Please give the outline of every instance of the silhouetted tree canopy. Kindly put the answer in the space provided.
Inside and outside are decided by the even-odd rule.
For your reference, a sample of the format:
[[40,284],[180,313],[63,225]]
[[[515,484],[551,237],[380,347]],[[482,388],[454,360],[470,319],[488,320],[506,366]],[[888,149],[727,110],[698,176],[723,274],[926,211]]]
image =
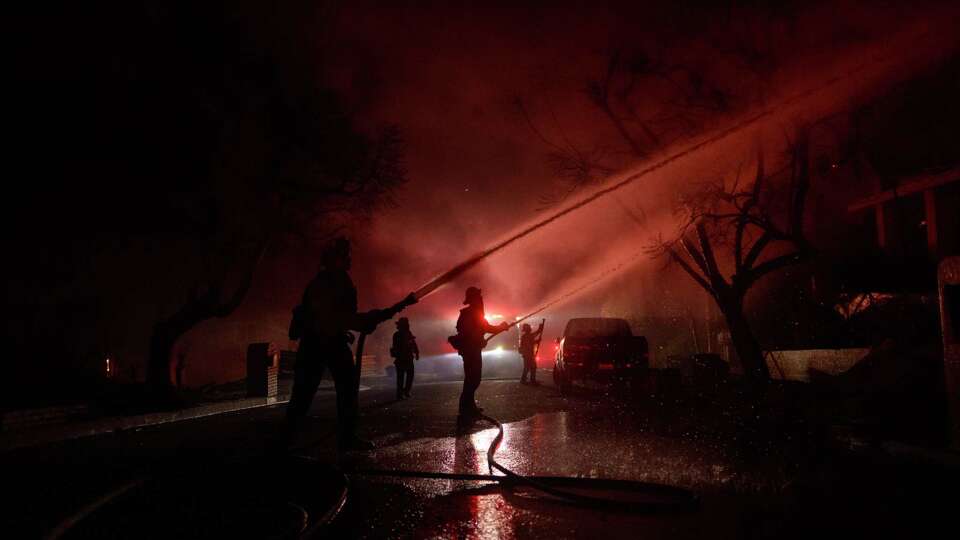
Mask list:
[[389,125],[372,134],[358,129],[351,115],[322,80],[324,56],[333,12],[325,3],[293,2],[281,5],[253,2],[116,3],[72,8],[72,12],[46,18],[43,36],[32,38],[38,53],[29,69],[37,88],[23,114],[23,136],[33,171],[18,195],[13,220],[31,229],[15,243],[24,264],[15,270],[21,290],[20,304],[93,303],[100,291],[91,291],[89,275],[108,270],[102,261],[128,257],[167,259],[141,280],[178,280],[187,294],[179,322],[165,339],[171,341],[201,319],[229,314],[244,297],[258,260],[280,239],[295,237],[309,241],[324,237],[390,201],[390,192],[405,181],[398,128]]

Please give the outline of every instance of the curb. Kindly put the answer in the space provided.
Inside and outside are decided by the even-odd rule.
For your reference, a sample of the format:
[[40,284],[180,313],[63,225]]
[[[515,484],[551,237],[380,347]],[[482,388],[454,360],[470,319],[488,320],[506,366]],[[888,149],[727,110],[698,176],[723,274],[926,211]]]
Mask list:
[[174,411],[160,412],[121,417],[113,417],[72,424],[45,427],[19,432],[5,433],[0,441],[0,452],[91,436],[106,433],[187,420],[238,411],[275,405],[288,402],[289,398],[261,397],[226,401]]
[[[271,406],[289,402],[289,394],[282,397],[260,397],[229,400],[173,411],[167,411],[120,417],[111,417],[81,422],[45,426],[19,431],[0,432],[0,452],[4,452],[24,448],[107,433],[198,418],[244,410]],[[374,387],[386,380],[386,377],[362,377],[361,382],[361,390],[369,389],[364,382]],[[333,390],[332,383],[320,387]]]

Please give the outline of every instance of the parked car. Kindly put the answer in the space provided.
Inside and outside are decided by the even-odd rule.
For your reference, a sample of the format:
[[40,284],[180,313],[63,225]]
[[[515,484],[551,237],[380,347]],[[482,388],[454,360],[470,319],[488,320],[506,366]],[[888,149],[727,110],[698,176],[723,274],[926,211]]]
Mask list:
[[634,336],[627,321],[619,318],[575,318],[569,320],[561,337],[556,340],[558,344],[553,374],[555,385],[563,392],[567,392],[575,381],[597,380],[602,382],[617,381],[634,381],[649,368],[649,352],[647,340],[644,336]]

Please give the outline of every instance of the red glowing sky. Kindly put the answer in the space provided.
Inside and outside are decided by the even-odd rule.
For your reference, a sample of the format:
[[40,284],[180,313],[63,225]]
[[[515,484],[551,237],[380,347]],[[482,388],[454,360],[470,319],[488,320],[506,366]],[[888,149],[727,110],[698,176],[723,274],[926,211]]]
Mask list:
[[[510,319],[550,302],[632,256],[632,267],[546,310],[549,340],[569,316],[608,313],[691,319],[707,305],[706,295],[682,272],[640,252],[657,233],[674,234],[676,200],[697,183],[727,177],[763,147],[771,168],[794,125],[850,108],[876,94],[897,96],[896,83],[929,76],[928,86],[943,86],[934,65],[957,50],[957,2],[706,2],[698,1],[626,2],[444,2],[359,0],[351,2],[293,2],[279,8],[259,2],[187,6],[132,3],[80,6],[27,23],[17,64],[16,137],[30,147],[17,152],[32,172],[11,196],[9,244],[17,259],[9,285],[20,347],[50,362],[36,364],[38,372],[67,358],[93,356],[100,367],[107,350],[122,375],[144,360],[153,325],[181,309],[188,290],[240,265],[215,249],[232,238],[206,238],[260,221],[248,219],[246,185],[283,174],[267,156],[285,155],[280,135],[265,142],[260,122],[276,115],[258,104],[311,101],[333,88],[360,128],[371,132],[392,123],[402,131],[409,182],[395,193],[396,205],[350,226],[361,309],[386,306],[476,254],[634,171],[644,169],[755,114],[772,108],[763,120],[672,163],[510,244],[406,312],[417,335],[439,346],[450,332],[467,284],[483,288],[488,310]],[[228,317],[201,322],[180,341],[198,361],[191,367],[190,384],[241,378],[245,344],[267,340],[294,348],[285,338],[290,312],[319,265],[318,246],[293,237],[273,244],[241,306]],[[620,83],[653,64],[671,75],[644,78],[626,100],[642,121],[670,122],[668,113],[697,111],[660,132],[663,142],[641,159],[590,96],[614,55],[620,60]],[[810,227],[831,235],[846,214],[844,198],[858,195],[841,170],[812,186]],[[557,199],[568,190],[548,155],[553,145],[600,156],[614,176]],[[916,126],[930,125],[928,140],[950,138],[934,104]],[[832,80],[830,86],[782,108],[776,104]],[[816,158],[830,158],[830,141],[817,139]],[[394,327],[386,323],[369,342],[374,349]],[[692,87],[704,90],[689,102]]]
[[[799,10],[791,14],[685,8],[598,8],[542,6],[528,8],[402,5],[376,8],[359,3],[340,14],[339,50],[329,75],[369,126],[392,121],[404,128],[410,183],[399,195],[399,207],[377,216],[370,227],[356,231],[356,276],[364,302],[388,303],[532,220],[538,219],[559,207],[544,208],[540,199],[560,189],[545,156],[547,148],[532,132],[514,105],[516,97],[528,104],[535,123],[552,138],[565,137],[584,149],[600,141],[615,147],[623,142],[584,95],[585,82],[600,73],[611,50],[621,47],[665,48],[702,63],[711,63],[710,48],[721,45],[727,30],[745,31],[767,51],[771,65],[760,86],[749,91],[764,93],[759,103],[769,104],[859,65],[900,34],[916,31],[928,21],[921,10],[877,9],[849,4]],[[751,130],[724,142],[720,148],[697,155],[508,247],[411,313],[446,313],[458,306],[462,289],[473,282],[484,288],[488,304],[508,313],[523,313],[634,253],[656,230],[669,230],[671,198],[686,180],[724,173],[747,156],[758,139],[780,136],[784,125],[830,111],[892,75],[886,65],[878,79],[860,76],[768,120],[761,131]],[[642,232],[620,205],[641,209],[656,225]],[[739,78],[743,71],[732,64],[714,70],[717,77]],[[598,310],[603,298],[583,294],[584,310]],[[660,264],[641,260],[637,266],[660,269]]]
[[[705,7],[702,2],[616,3],[550,2],[536,3],[348,2],[338,11],[333,33],[316,54],[317,76],[336,89],[361,126],[372,130],[389,123],[398,125],[404,135],[409,183],[395,195],[397,204],[349,231],[355,247],[353,272],[363,309],[388,305],[469,257],[586,195],[595,185],[549,206],[542,202],[565,191],[546,155],[551,148],[535,134],[515,103],[522,101],[534,126],[549,140],[580,149],[605,148],[608,166],[620,172],[640,169],[786,98],[866,62],[882,51],[899,51],[889,63],[866,70],[703,151],[674,163],[504,248],[407,313],[417,334],[448,335],[467,284],[483,288],[488,310],[511,318],[539,307],[639,252],[657,232],[671,234],[675,199],[693,183],[722,176],[749,160],[759,143],[775,155],[789,126],[846,106],[866,89],[877,90],[921,67],[949,49],[940,43],[958,8],[946,3],[877,6],[858,2],[798,3],[792,7],[744,7],[731,2]],[[700,128],[676,137],[642,161],[631,155],[619,134],[586,95],[587,82],[602,76],[613,50],[635,58],[639,52],[701,72],[729,91],[733,105],[727,113],[704,115]],[[257,272],[254,287],[239,310],[224,321],[205,321],[185,338],[197,355],[212,359],[194,373],[198,380],[222,378],[229,369],[240,375],[243,344],[268,339],[283,343],[289,314],[318,265],[317,247],[301,245],[275,253]],[[567,317],[628,309],[635,313],[668,316],[705,304],[705,296],[683,273],[642,255],[629,271],[605,278],[604,283],[548,310],[548,339]],[[138,276],[156,269],[149,243],[145,244],[141,267],[120,264],[103,264],[92,279],[113,298],[123,296],[108,308],[118,321],[112,341],[128,340],[126,357],[141,355],[151,323],[178,308],[184,283],[157,285]],[[633,102],[640,110],[674,97],[670,85],[662,81]],[[299,28],[310,21],[278,21],[274,23]],[[926,32],[935,38],[931,43],[914,38]],[[172,265],[167,281],[174,281],[178,265]],[[642,226],[630,214],[646,217]],[[393,331],[389,323],[378,334]]]

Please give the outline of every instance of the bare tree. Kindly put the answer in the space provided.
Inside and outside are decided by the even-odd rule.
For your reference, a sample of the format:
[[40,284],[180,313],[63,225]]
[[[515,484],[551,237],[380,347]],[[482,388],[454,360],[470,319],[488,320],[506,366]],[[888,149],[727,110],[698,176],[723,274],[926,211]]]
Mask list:
[[[256,271],[271,245],[285,235],[309,236],[309,230],[319,230],[321,239],[340,230],[345,220],[368,217],[371,211],[379,205],[390,203],[389,195],[394,188],[406,180],[401,161],[401,143],[397,130],[390,128],[377,140],[355,139],[346,150],[353,150],[352,163],[343,168],[335,167],[332,158],[320,156],[312,163],[295,165],[296,172],[285,177],[257,179],[256,188],[248,191],[238,186],[227,186],[227,198],[242,198],[241,205],[248,210],[238,223],[237,208],[215,213],[212,217],[214,234],[194,247],[204,252],[208,269],[198,275],[181,307],[154,325],[150,343],[147,377],[148,386],[162,397],[170,387],[170,368],[174,347],[178,339],[199,323],[210,319],[227,317],[237,309],[251,288]],[[287,147],[280,154],[279,159],[293,160]],[[353,135],[348,131],[338,133],[342,137]],[[285,141],[293,147],[293,141]]]
[[[769,378],[759,345],[742,310],[746,294],[760,278],[806,258],[812,250],[803,235],[802,224],[809,181],[807,136],[802,133],[792,148],[789,188],[785,192],[763,168],[763,155],[759,156],[755,179],[750,187],[714,185],[683,201],[680,210],[685,217],[678,237],[651,246],[651,254],[668,256],[679,264],[716,302],[727,323],[734,346],[751,381],[761,381]],[[750,105],[758,96],[737,96],[719,80],[713,80],[702,66],[669,59],[666,53],[655,56],[639,51],[627,54],[617,49],[610,54],[602,74],[585,85],[585,95],[617,132],[630,158],[645,158],[668,145],[700,132],[713,121]],[[536,126],[521,103],[520,110],[536,136],[552,148],[549,158],[567,185],[561,198],[586,185],[604,180],[600,174],[618,167],[604,159],[618,153],[604,146],[588,152],[576,148],[562,136],[562,144],[551,140]],[[772,70],[776,60],[764,57],[762,66],[750,39],[744,39],[721,53],[749,68],[744,75],[753,81]],[[734,268],[729,278],[723,273],[716,251],[721,248],[731,250]],[[788,246],[793,249],[770,256],[771,251]],[[777,218],[785,214],[786,223]]]
[[654,58],[639,50],[625,60],[622,52],[616,49],[609,57],[604,74],[599,78],[588,81],[586,88],[587,97],[606,117],[635,157],[643,158],[666,144],[702,129],[704,121],[712,115],[729,111],[731,96],[719,84],[713,81],[701,70],[682,63],[672,63],[662,58]]
[[[749,290],[763,277],[805,260],[813,254],[813,248],[804,235],[803,222],[810,182],[808,134],[803,130],[791,145],[789,164],[785,171],[769,175],[764,168],[763,153],[758,154],[756,173],[751,185],[741,186],[739,175],[728,189],[723,182],[709,186],[684,202],[681,208],[686,217],[676,239],[658,242],[651,252],[668,256],[674,261],[715,300],[727,324],[733,344],[748,379],[755,384],[770,379],[762,351],[744,312],[744,301]],[[730,254],[726,259],[717,255],[720,249]],[[732,263],[732,272],[724,272],[725,263]]]
[[[151,227],[151,241],[168,245],[189,266],[190,276],[183,277],[188,293],[180,306],[152,326],[147,371],[147,387],[161,399],[171,394],[171,362],[176,341],[199,323],[233,314],[251,289],[258,266],[281,239],[321,240],[356,220],[369,217],[375,208],[392,203],[391,192],[406,180],[399,131],[391,126],[374,135],[359,131],[336,95],[318,82],[316,64],[327,40],[306,22],[330,15],[309,5],[288,7],[283,13],[295,26],[263,24],[263,10],[275,10],[252,2],[233,12],[204,7],[188,8],[190,18],[179,12],[145,27],[159,34],[128,60],[144,74],[132,86],[147,105],[137,104],[137,110],[155,111],[157,129],[141,128],[157,140],[130,146],[129,152],[162,168],[135,171],[158,220]],[[249,25],[227,24],[233,17],[242,17]],[[166,25],[185,26],[180,33],[166,31]]]

